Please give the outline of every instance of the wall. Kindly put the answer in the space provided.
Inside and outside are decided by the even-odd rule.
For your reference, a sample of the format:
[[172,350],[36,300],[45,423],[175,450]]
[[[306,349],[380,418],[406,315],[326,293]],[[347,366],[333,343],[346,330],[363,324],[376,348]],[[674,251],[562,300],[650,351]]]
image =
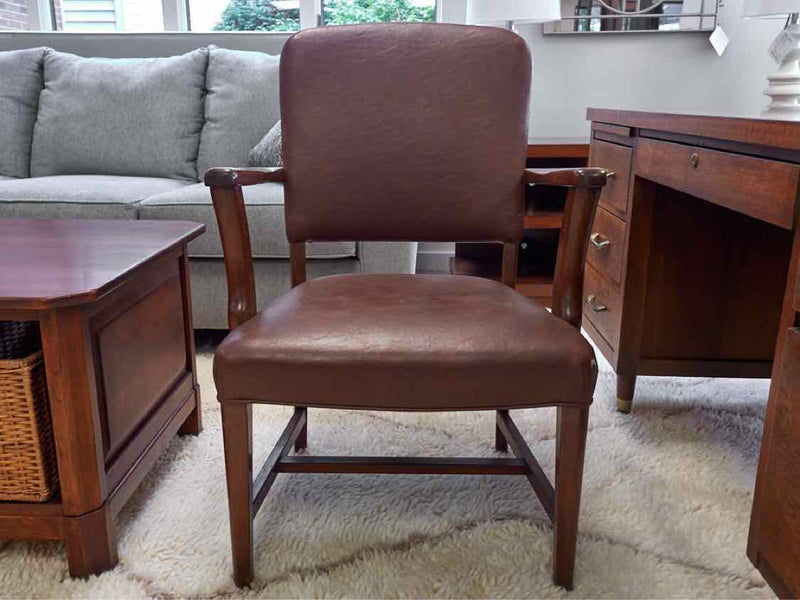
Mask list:
[[719,58],[709,42],[707,33],[664,33],[576,35],[544,35],[538,25],[520,25],[519,32],[531,45],[534,63],[530,133],[531,138],[562,137],[588,137],[589,125],[585,120],[586,107],[600,107],[730,114],[757,115],[768,101],[762,94],[766,84],[765,77],[776,68],[767,53],[768,46],[784,25],[782,21],[753,19],[742,20],[743,0],[728,0],[720,10],[720,23],[731,41],[723,56]]
[[[720,13],[720,22],[731,40],[726,53],[718,58],[704,33],[566,35],[544,36],[539,25],[519,25],[518,31],[530,44],[534,58],[534,70],[530,130],[531,138],[576,137],[588,139],[589,125],[584,118],[588,106],[652,110],[692,111],[719,114],[731,113],[757,114],[767,102],[762,95],[766,75],[775,69],[765,50],[781,28],[782,21],[741,20],[743,0],[728,0]],[[0,33],[0,50],[49,44],[59,50],[88,55],[113,57],[130,56],[159,56],[182,53],[211,42],[223,47],[278,53],[287,36],[281,34],[189,34],[185,33],[94,35],[64,34]],[[420,268],[446,271],[453,244],[420,244]],[[443,6],[443,21],[464,22],[467,0],[451,0]]]

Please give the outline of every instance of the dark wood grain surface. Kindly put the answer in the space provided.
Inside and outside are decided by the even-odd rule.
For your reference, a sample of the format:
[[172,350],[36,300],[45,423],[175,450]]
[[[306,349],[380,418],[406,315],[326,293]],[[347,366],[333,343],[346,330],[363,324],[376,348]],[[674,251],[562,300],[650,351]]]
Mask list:
[[43,506],[33,503],[0,503],[0,539],[61,539],[65,541],[70,575],[83,577],[111,569],[118,561],[115,517],[179,429],[193,435],[202,429],[195,364],[186,244],[204,231],[204,225],[182,222],[150,221],[117,221],[1,220],[0,233],[0,320],[38,320],[41,333],[60,484],[59,495]]
[[748,144],[760,145],[793,150],[800,150],[800,122],[784,121],[753,116],[729,115],[731,116],[621,110],[594,108],[588,108],[587,118],[594,123],[612,124],[618,126],[649,130],[669,132],[701,137],[719,139]]
[[42,220],[10,219],[0,221],[0,254],[3,258],[3,276],[0,280],[0,308],[40,308],[71,305],[91,301],[132,275],[148,261],[166,253],[200,235],[205,230],[201,224],[175,221],[87,220]]

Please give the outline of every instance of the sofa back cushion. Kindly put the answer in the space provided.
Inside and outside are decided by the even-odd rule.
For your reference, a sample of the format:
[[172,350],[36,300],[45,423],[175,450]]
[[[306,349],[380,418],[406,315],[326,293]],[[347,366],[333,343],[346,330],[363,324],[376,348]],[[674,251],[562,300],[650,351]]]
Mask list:
[[40,98],[38,118],[34,129],[31,164],[31,176],[70,174],[104,174],[197,179],[197,155],[203,121],[203,107],[208,50],[203,48],[180,56],[164,58],[127,59],[86,58],[49,50],[44,59],[44,89]]
[[209,50],[209,62],[207,76],[207,93],[205,101],[205,124],[202,131],[198,161],[198,178],[202,179],[204,173],[208,168],[225,166],[246,167],[250,151],[280,118],[279,91],[279,57],[257,52],[227,50],[211,46]]
[[0,52],[0,175],[10,177],[25,178],[30,176],[30,163],[32,136],[37,114],[40,94],[43,86],[43,75],[42,66],[46,48],[29,49]]

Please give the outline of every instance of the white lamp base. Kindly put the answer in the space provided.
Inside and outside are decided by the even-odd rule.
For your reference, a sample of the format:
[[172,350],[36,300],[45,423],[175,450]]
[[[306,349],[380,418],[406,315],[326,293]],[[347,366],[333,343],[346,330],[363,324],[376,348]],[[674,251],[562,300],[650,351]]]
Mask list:
[[763,113],[764,117],[789,120],[800,120],[800,24],[790,22],[784,32],[789,35],[794,42],[794,46],[786,54],[778,70],[767,78],[769,82],[764,94],[771,97],[771,103]]

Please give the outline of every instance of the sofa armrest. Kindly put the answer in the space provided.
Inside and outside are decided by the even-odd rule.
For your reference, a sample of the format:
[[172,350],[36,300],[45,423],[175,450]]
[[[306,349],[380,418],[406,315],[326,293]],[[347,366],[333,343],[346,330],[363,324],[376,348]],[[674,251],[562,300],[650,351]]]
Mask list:
[[357,255],[361,263],[361,273],[414,273],[416,268],[417,242],[357,242]]

